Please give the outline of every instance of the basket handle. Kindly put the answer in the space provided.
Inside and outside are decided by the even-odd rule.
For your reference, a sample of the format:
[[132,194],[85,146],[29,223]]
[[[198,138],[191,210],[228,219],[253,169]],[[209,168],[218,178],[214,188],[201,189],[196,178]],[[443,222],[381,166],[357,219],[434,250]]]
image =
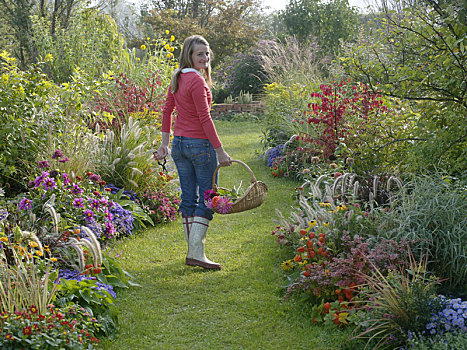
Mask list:
[[[243,162],[239,160],[233,160],[232,158],[231,162],[234,163],[232,162],[238,163],[242,165],[250,172],[251,176],[252,177],[251,182],[254,183],[257,181],[255,176],[253,172],[246,163]],[[212,184],[212,189],[217,191],[216,179],[219,169],[224,166],[219,164],[216,168],[213,175]]]

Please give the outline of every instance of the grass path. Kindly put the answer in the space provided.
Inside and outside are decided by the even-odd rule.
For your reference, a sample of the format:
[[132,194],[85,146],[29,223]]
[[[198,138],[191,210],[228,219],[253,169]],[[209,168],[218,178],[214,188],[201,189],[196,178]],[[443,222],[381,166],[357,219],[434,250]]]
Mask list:
[[[207,257],[222,264],[222,271],[206,271],[197,267],[189,267],[184,264],[186,249],[181,219],[171,224],[154,228],[117,243],[112,247],[113,253],[122,252],[119,261],[124,269],[131,272],[141,287],[120,291],[115,304],[120,316],[120,329],[115,340],[103,340],[103,349],[339,349],[338,344],[343,344],[346,334],[331,328],[314,326],[299,305],[292,302],[281,302],[278,291],[284,281],[279,264],[284,255],[270,234],[274,226],[275,207],[287,211],[293,203],[291,195],[296,184],[285,179],[273,179],[262,160],[257,159],[255,151],[260,150],[260,126],[250,123],[233,123],[217,121],[216,126],[227,151],[232,157],[246,162],[253,170],[257,178],[267,183],[269,190],[267,201],[260,207],[246,212],[229,215],[216,215],[208,232],[206,250]],[[244,179],[245,189],[250,177],[242,166],[235,164],[220,171],[220,186],[229,188],[238,183],[240,178]]]

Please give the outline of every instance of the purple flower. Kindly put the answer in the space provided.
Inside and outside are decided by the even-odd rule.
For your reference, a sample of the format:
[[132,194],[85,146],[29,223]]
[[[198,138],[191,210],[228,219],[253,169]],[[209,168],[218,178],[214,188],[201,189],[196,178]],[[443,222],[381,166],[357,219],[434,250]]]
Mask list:
[[212,199],[213,197],[218,195],[218,193],[217,192],[210,189],[209,189],[205,191],[204,195],[204,199],[207,200]]
[[59,159],[59,162],[64,163],[69,161],[69,158],[68,157],[64,157],[66,158]]
[[73,206],[77,208],[84,208],[84,199],[82,198],[75,198],[73,202]]
[[78,184],[73,184],[73,186],[71,190],[72,193],[75,194],[79,194],[83,192],[83,189],[80,188]]
[[52,156],[52,159],[62,158],[64,155],[62,151],[60,150],[56,150]]
[[49,161],[39,161],[38,163],[38,167],[41,168],[49,168],[50,166],[50,165]]
[[23,198],[20,202],[18,206],[18,209],[21,210],[27,210],[31,209],[31,200],[30,200],[25,197],[23,197]]
[[106,222],[105,224],[104,235],[108,238],[112,237],[116,232],[114,225],[113,226],[112,222]]
[[56,187],[57,187],[55,182],[53,178],[47,177],[46,177],[43,182],[42,185],[43,186],[45,190],[50,190]]
[[93,220],[94,214],[95,213],[91,210],[88,209],[83,212],[84,219],[87,221],[89,221]]
[[41,176],[36,177],[36,179],[34,181],[34,186],[35,188],[39,187],[42,183],[42,182],[45,178],[49,176],[49,173],[47,171],[43,171]]
[[69,178],[67,173],[64,173],[62,174],[63,180],[64,185],[68,185],[70,182],[70,178]]
[[99,182],[101,181],[101,179],[100,175],[94,174],[93,174],[89,176],[89,179],[90,181]]
[[106,198],[102,197],[103,198],[100,198],[99,202],[100,206],[104,207],[104,208],[108,206],[108,202]]
[[90,206],[92,207],[90,208],[97,209],[95,210],[99,209],[99,201],[96,199],[92,199],[91,202]]

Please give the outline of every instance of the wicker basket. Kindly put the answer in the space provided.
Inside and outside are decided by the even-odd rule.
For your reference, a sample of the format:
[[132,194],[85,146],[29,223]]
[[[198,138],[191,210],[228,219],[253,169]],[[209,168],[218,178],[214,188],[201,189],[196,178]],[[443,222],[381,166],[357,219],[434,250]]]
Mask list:
[[[252,178],[250,185],[243,195],[232,203],[232,208],[228,214],[237,213],[252,209],[257,207],[261,205],[264,201],[266,197],[268,189],[266,184],[261,181],[257,181],[252,170],[244,162],[237,160],[232,160],[232,162],[238,163],[244,166],[250,173]],[[216,180],[217,174],[221,166],[219,164],[214,172],[212,183],[212,190],[217,192],[219,188],[227,190],[216,185]],[[214,208],[213,210],[217,212]]]

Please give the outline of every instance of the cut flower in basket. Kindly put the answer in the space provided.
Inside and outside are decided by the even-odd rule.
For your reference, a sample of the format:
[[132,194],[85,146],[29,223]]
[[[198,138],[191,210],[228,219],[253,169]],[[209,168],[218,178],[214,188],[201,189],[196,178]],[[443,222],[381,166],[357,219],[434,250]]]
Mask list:
[[233,190],[219,189],[216,191],[209,189],[205,191],[204,196],[205,203],[207,207],[221,214],[228,214],[232,209],[232,204],[237,200],[238,196],[238,190],[234,188]]

